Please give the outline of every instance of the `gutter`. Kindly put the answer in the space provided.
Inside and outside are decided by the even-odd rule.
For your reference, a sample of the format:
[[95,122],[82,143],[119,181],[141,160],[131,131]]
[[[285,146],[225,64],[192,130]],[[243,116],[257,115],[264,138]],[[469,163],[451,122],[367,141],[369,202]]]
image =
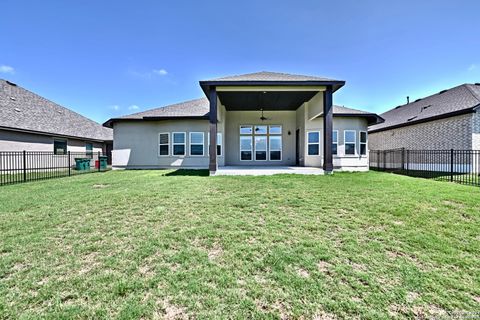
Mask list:
[[111,128],[113,127],[113,123],[118,122],[130,122],[153,121],[176,120],[209,120],[208,115],[203,115],[205,116],[173,116],[175,117],[169,116],[150,116],[139,118],[114,118],[107,120],[105,123],[101,124],[105,127]]

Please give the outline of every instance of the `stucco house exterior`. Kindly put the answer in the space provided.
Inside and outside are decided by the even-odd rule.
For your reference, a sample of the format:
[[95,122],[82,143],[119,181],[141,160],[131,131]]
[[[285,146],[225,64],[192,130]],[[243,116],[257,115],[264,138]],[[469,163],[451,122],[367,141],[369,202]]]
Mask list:
[[21,87],[16,84],[6,80],[0,79],[0,151],[35,151],[52,152],[56,154],[65,154],[69,151],[74,152],[89,152],[93,153],[102,152],[108,152],[112,145],[113,131],[69,109],[59,105]]
[[384,150],[402,148],[413,150],[447,150],[451,149],[462,150],[480,150],[480,83],[464,84],[447,90],[443,90],[438,93],[392,109],[380,115],[386,121],[369,127],[369,141],[371,150]]
[[113,168],[134,169],[175,168],[209,168],[211,174],[215,174],[219,166],[294,166],[321,167],[327,173],[334,169],[344,170],[368,170],[368,142],[367,127],[382,121],[381,117],[372,113],[333,105],[333,94],[346,82],[326,78],[268,72],[254,73],[203,81],[199,83],[207,97],[154,109],[108,120],[104,125],[114,129]]

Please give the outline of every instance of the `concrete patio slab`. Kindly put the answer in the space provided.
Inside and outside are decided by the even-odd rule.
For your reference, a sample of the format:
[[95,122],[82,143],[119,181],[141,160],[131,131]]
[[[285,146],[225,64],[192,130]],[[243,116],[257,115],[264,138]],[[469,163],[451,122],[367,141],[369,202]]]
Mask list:
[[259,176],[281,174],[291,174],[314,175],[322,175],[325,173],[322,169],[314,167],[307,167],[285,166],[225,166],[218,168],[215,175],[219,176],[224,175],[240,175]]

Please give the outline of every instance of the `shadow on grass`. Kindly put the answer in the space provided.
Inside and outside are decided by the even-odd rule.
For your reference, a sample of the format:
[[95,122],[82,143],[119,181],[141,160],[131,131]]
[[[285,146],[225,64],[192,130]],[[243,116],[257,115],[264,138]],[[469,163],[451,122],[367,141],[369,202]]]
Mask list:
[[166,173],[165,176],[209,176],[209,171],[207,170],[202,170],[184,169],[179,169],[174,171]]

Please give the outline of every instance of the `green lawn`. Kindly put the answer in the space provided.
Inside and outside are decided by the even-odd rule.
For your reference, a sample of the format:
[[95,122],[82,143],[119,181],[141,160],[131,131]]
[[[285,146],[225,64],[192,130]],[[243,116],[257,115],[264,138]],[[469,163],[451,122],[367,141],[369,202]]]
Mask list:
[[331,176],[209,177],[191,172],[153,171],[115,171],[0,187],[0,318],[118,318],[122,319],[151,318],[318,318],[404,318],[438,316],[450,312],[480,312],[480,188],[374,172],[366,173],[337,173]]

